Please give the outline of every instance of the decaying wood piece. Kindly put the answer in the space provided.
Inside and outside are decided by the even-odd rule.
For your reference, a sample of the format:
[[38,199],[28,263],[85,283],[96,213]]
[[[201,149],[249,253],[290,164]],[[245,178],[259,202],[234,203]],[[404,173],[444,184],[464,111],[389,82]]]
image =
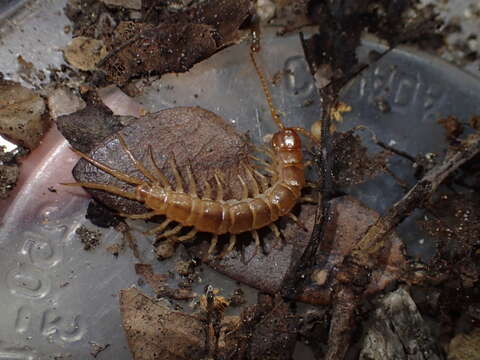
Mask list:
[[415,304],[407,291],[400,287],[399,289],[385,296],[379,303],[377,308],[373,314],[370,325],[366,331],[360,356],[360,360],[385,360],[389,359],[404,360],[438,360],[445,359],[445,357],[435,342],[427,325],[420,314]]

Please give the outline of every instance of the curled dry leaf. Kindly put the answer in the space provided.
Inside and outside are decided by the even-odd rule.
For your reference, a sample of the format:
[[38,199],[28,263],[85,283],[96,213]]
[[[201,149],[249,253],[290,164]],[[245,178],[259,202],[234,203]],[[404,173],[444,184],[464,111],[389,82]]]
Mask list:
[[107,137],[113,134],[123,128],[125,124],[136,120],[132,117],[126,117],[114,116],[107,107],[100,103],[90,104],[84,109],[69,115],[60,116],[57,120],[57,127],[62,134],[74,148],[85,153],[89,151]]
[[91,71],[96,69],[96,65],[107,55],[107,50],[102,40],[99,40],[82,36],[80,36],[73,39],[72,40],[63,51],[66,61],[77,69],[84,71]]
[[[128,148],[150,171],[155,172],[154,167],[149,157],[148,146],[151,145],[155,161],[173,185],[174,178],[167,160],[174,158],[182,174],[186,179],[186,166],[190,164],[201,194],[205,181],[209,181],[214,186],[214,173],[217,168],[224,176],[226,187],[226,198],[241,197],[241,185],[238,181],[237,175],[240,171],[240,161],[246,159],[248,145],[235,129],[214,113],[197,107],[179,107],[165,110],[146,116],[117,132],[124,138]],[[139,178],[144,178],[134,166],[125,152],[122,148],[116,135],[112,135],[106,139],[91,152],[90,156],[120,171]],[[82,159],[73,170],[74,176],[77,181],[87,182],[108,183],[129,191],[133,191],[133,187],[118,180],[89,164]],[[100,191],[88,190],[92,195],[107,206],[120,212],[129,213],[140,213],[148,211],[140,203]]]
[[153,23],[124,21],[117,26],[112,37],[106,39],[110,53],[101,66],[110,80],[118,84],[123,84],[132,78],[153,73],[160,75],[171,72],[186,72],[196,63],[212,55],[224,47],[240,40],[240,27],[252,13],[253,9],[249,0],[232,1],[224,0],[213,0],[186,7],[176,12],[155,12],[156,7],[153,3],[146,11],[145,16],[154,18]]
[[44,100],[32,90],[28,89],[13,81],[0,80],[0,133],[16,144],[32,149],[38,146],[44,134],[48,129],[50,125],[50,121]]

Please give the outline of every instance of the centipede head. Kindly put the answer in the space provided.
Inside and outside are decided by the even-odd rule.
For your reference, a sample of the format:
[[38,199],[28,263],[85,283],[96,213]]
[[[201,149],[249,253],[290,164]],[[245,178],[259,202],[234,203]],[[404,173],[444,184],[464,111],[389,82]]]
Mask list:
[[300,137],[294,129],[290,128],[286,128],[277,132],[273,135],[272,142],[272,146],[275,151],[300,151],[302,146]]

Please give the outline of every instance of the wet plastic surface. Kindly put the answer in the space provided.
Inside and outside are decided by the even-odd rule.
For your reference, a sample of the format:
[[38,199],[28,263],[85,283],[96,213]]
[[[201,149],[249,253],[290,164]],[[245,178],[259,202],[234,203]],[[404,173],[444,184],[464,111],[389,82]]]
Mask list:
[[[0,359],[52,359],[59,356],[75,359],[89,358],[93,343],[110,345],[96,359],[130,359],[120,319],[117,295],[119,290],[137,283],[133,265],[136,261],[129,251],[116,258],[104,249],[122,236],[113,230],[103,231],[102,245],[89,253],[85,251],[74,231],[83,224],[95,229],[84,217],[89,197],[82,191],[62,188],[59,182],[72,180],[70,172],[76,160],[64,139],[53,128],[40,148],[36,149],[24,163],[19,186],[9,199],[0,203],[0,212],[3,216],[0,238],[0,299],[2,314],[0,321]],[[453,114],[463,121],[480,112],[480,84],[478,80],[430,56],[402,49],[394,51],[367,71],[346,89],[343,100],[354,108],[337,127],[341,130],[360,124],[369,126],[382,141],[413,154],[420,152],[442,152],[445,148],[443,130],[435,120]],[[175,106],[199,105],[220,115],[258,142],[275,128],[268,111],[263,93],[248,57],[248,45],[244,44],[227,49],[198,65],[186,74],[165,76],[154,82],[139,99],[149,112]],[[299,40],[296,35],[280,38],[265,33],[259,60],[271,77],[280,71],[279,82],[272,90],[275,103],[287,124],[309,128],[320,117],[316,91],[303,59]],[[382,212],[403,195],[401,189],[389,176],[380,176],[372,181],[348,190],[370,207]],[[41,67],[50,58],[39,50],[33,50],[31,59],[24,53],[33,39],[10,32],[5,39],[6,48],[15,43],[13,50]],[[164,272],[171,264],[154,260],[149,238],[135,232],[144,262],[152,262],[158,272]],[[419,244],[420,237],[408,222],[402,226],[400,235],[408,242],[411,253],[426,253],[429,246]],[[201,287],[211,282],[229,294],[237,285],[206,270]],[[410,173],[410,164],[395,158],[391,162],[392,168],[400,174]],[[60,48],[65,42],[65,34],[49,38],[48,49]],[[1,71],[15,72],[14,61],[2,56]],[[57,32],[61,32],[66,21],[62,15],[55,14]],[[389,104],[391,112],[381,112],[376,104],[380,98]],[[379,45],[368,41],[365,49],[382,49]],[[57,12],[60,2],[46,2],[41,6],[53,6]],[[58,54],[54,53],[50,63],[59,64]],[[41,24],[43,33],[53,24]],[[142,224],[134,221],[133,226],[141,228]],[[48,191],[52,186],[57,192]]]

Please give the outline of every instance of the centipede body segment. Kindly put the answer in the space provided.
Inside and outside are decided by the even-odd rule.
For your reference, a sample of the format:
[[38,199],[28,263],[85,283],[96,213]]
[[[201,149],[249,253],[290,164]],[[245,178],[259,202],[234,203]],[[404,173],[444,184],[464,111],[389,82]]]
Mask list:
[[[279,231],[274,222],[284,215],[296,219],[291,212],[301,196],[302,189],[305,185],[304,164],[302,157],[302,143],[298,133],[299,128],[285,128],[275,110],[265,79],[256,62],[252,50],[251,58],[260,79],[273,119],[280,129],[273,136],[270,147],[264,150],[270,162],[251,156],[251,158],[269,174],[270,179],[255,167],[246,162],[242,163],[243,173],[237,177],[242,187],[242,195],[240,199],[224,199],[224,185],[220,173],[215,173],[215,198],[212,197],[212,186],[208,183],[202,184],[202,195],[199,194],[199,187],[190,166],[186,166],[186,176],[182,176],[173,158],[169,159],[170,167],[175,180],[172,185],[156,163],[150,146],[149,151],[150,170],[141,162],[137,160],[128,148],[122,136],[117,136],[120,145],[138,171],[143,175],[144,179],[131,176],[116,170],[76,150],[78,155],[96,167],[122,181],[134,186],[136,191],[126,191],[112,185],[87,182],[79,182],[64,185],[77,186],[106,191],[119,196],[141,202],[150,212],[132,215],[126,214],[121,215],[134,219],[148,219],[157,215],[164,215],[166,220],[148,232],[159,234],[158,238],[167,238],[175,236],[177,241],[185,241],[191,239],[199,232],[212,233],[212,238],[209,253],[213,252],[217,244],[219,235],[229,234],[229,242],[226,252],[232,251],[238,234],[250,232],[257,246],[261,245],[257,230],[269,226],[278,238]],[[185,226],[193,228],[186,234],[178,235]],[[172,222],[177,225],[171,227]]]

